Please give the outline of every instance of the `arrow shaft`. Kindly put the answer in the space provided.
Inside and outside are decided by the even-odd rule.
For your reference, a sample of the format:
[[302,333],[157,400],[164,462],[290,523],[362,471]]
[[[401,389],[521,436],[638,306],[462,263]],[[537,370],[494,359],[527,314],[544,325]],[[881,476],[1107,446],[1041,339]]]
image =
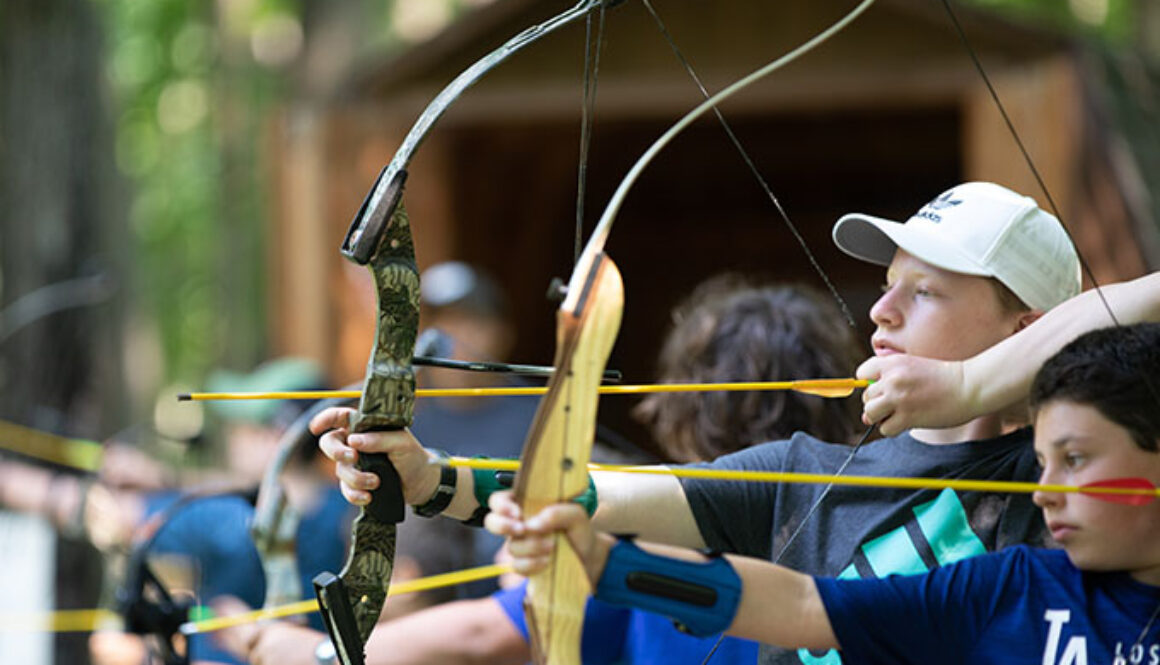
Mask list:
[[[850,379],[816,379],[793,381],[663,384],[601,385],[598,393],[611,395],[688,392],[788,390],[806,393],[848,391],[866,387],[870,382],[866,380]],[[199,392],[179,395],[179,401],[298,399],[355,398],[361,396],[361,391],[304,391],[272,392]],[[547,391],[546,387],[535,386],[531,387],[510,387],[443,389],[420,389],[416,391],[416,397],[532,396],[543,396]]]
[[[1032,493],[1036,492],[1075,493],[1118,496],[1137,496],[1160,497],[1160,488],[1049,485],[1032,482],[933,478],[835,475],[794,472],[773,472],[688,468],[675,468],[660,466],[640,466],[588,464],[589,471],[630,473],[740,482],[819,484],[900,489],[949,489],[953,490],[1004,493]],[[514,460],[471,459],[454,457],[450,461],[450,465],[471,468],[517,471],[520,465]]]

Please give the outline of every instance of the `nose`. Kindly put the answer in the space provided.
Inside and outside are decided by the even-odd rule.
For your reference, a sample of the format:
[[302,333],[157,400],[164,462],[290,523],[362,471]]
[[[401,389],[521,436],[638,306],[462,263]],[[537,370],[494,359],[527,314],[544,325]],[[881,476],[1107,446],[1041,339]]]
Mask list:
[[[1063,493],[1050,491],[1038,490],[1032,493],[1032,499],[1034,504],[1041,508],[1056,507],[1060,506],[1065,499]],[[1058,484],[1053,481],[1047,470],[1044,470],[1038,481],[1040,486]]]
[[1054,508],[1059,506],[1062,502],[1063,498],[1062,494],[1057,492],[1035,491],[1032,495],[1033,504],[1042,509],[1050,507]]
[[870,319],[878,326],[884,328],[893,328],[900,324],[902,317],[896,302],[895,288],[891,287],[886,289],[870,309]]

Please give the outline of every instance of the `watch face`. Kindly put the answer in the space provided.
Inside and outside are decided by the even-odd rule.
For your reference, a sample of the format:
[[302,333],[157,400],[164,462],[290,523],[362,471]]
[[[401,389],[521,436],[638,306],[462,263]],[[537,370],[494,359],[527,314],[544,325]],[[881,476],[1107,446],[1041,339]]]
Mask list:
[[333,662],[336,655],[335,648],[333,644],[329,638],[324,638],[316,647],[314,655],[316,660],[319,665],[329,665]]

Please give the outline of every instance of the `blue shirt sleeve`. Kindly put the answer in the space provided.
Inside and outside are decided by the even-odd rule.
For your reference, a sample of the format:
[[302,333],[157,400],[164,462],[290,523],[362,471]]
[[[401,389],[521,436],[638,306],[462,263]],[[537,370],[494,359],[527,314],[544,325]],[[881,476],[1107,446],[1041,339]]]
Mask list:
[[530,639],[523,611],[523,600],[526,595],[526,581],[517,586],[499,590],[492,596],[500,605],[514,626],[519,632],[525,641],[529,641]]
[[[582,661],[587,665],[611,665],[622,660],[626,635],[631,616],[630,609],[609,605],[589,598],[585,611],[581,643]],[[493,596],[526,641],[530,640],[524,616],[523,605],[527,585],[526,581],[518,586],[496,592]]]
[[894,575],[878,579],[840,579],[816,578],[815,582],[846,662],[938,663],[966,663],[997,607],[1007,601],[1005,594],[1018,592],[1024,583],[1012,561],[1020,553],[1014,548],[997,554],[979,556],[935,569],[926,574],[906,576]]

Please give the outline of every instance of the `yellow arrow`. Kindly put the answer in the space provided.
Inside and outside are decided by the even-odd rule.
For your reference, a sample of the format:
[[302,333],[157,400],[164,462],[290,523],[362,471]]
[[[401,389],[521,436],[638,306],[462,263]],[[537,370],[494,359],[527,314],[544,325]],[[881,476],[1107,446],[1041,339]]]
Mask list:
[[[588,464],[589,471],[630,473],[728,481],[778,483],[823,484],[901,489],[942,489],[1002,493],[1033,493],[1038,491],[1056,493],[1076,493],[1118,496],[1160,497],[1160,488],[1091,485],[1079,486],[1049,485],[1032,482],[934,478],[832,475],[796,472],[774,472],[689,468],[673,468],[661,466],[640,466],[597,464]],[[472,468],[516,471],[519,467],[518,460],[489,459],[452,457],[449,461],[449,465]]]
[[[90,632],[104,628],[121,627],[123,623],[120,615],[108,609],[82,609],[78,610],[61,610],[39,613],[0,613],[0,632]],[[182,624],[179,629],[185,635],[205,633],[261,620],[279,618],[309,613],[319,609],[316,598],[282,606],[261,609],[233,616],[209,618]],[[511,567],[504,565],[490,565],[405,581],[391,587],[387,595],[392,596],[441,588],[496,577],[511,571]],[[203,614],[209,612],[206,607],[192,609],[190,614]]]
[[[855,389],[868,387],[871,381],[849,378],[834,379],[816,379],[789,381],[618,385],[601,385],[598,393],[611,395],[688,392],[787,390],[829,398],[848,397]],[[179,401],[300,399],[359,398],[361,391],[335,391],[249,392],[196,392],[177,395]],[[495,387],[490,388],[436,389],[420,389],[415,392],[417,397],[520,396],[540,396],[546,394],[547,387]]]
[[105,609],[80,609],[78,610],[61,610],[37,613],[0,613],[0,633],[9,632],[89,632],[108,627],[121,627],[123,623],[121,617],[115,612]]
[[0,448],[61,465],[86,471],[96,471],[100,467],[103,451],[101,444],[93,441],[64,437],[0,420]]
[[[218,617],[184,623],[180,626],[179,631],[186,636],[215,631],[261,620],[288,617],[318,611],[318,599],[310,599],[287,605],[256,610],[242,614],[225,617]],[[387,597],[441,588],[497,577],[511,571],[510,565],[490,565],[421,578],[390,585]]]

